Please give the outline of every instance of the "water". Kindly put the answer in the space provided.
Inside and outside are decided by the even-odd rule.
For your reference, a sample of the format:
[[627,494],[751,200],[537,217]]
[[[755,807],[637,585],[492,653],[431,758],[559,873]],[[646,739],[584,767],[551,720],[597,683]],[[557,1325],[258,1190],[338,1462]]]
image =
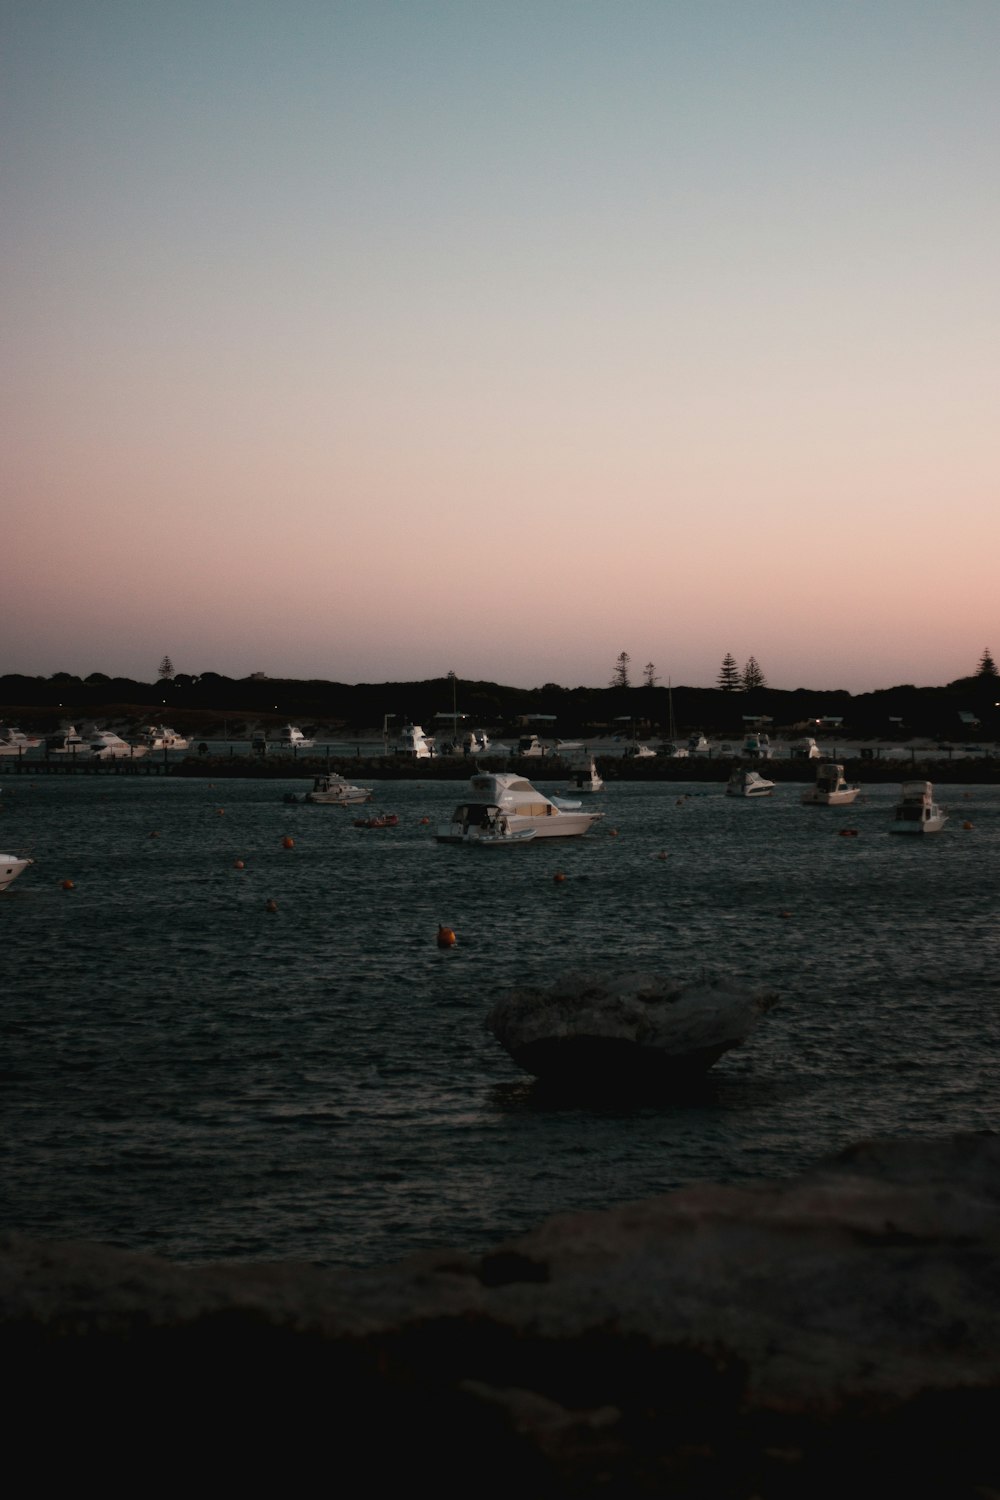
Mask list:
[[[1000,1128],[996,881],[1000,844],[1000,787],[939,788],[952,820],[938,837],[906,839],[887,835],[895,788],[873,788],[851,809],[802,808],[793,785],[754,803],[725,798],[719,786],[618,783],[593,800],[607,815],[588,838],[485,851],[435,844],[431,831],[462,794],[461,783],[380,782],[374,808],[399,813],[397,829],[357,830],[351,809],[284,804],[282,795],[302,782],[22,777],[3,784],[0,847],[29,851],[37,861],[1,899],[5,1225],[38,1237],[86,1237],[189,1261],[291,1259],[364,1267],[426,1247],[484,1248],[561,1210],[604,1207],[692,1182],[789,1175],[862,1136]],[[744,1047],[726,1055],[684,1100],[591,1106],[554,1101],[515,1066],[481,1024],[492,1000],[509,985],[577,967],[652,967],[685,978],[714,973],[779,990],[783,1000]],[[439,921],[457,930],[457,948],[436,948]]]

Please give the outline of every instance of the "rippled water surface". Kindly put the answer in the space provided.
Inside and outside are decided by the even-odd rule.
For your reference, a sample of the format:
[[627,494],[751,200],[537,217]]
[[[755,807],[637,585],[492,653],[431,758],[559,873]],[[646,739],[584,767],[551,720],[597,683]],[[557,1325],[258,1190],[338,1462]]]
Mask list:
[[[588,838],[484,851],[435,844],[431,830],[462,794],[456,783],[381,782],[375,808],[399,813],[397,829],[357,830],[351,809],[284,804],[291,782],[21,777],[4,781],[0,847],[31,852],[37,862],[1,898],[5,1223],[35,1236],[85,1237],[189,1260],[289,1258],[369,1266],[426,1246],[482,1248],[559,1210],[610,1205],[693,1181],[789,1175],[860,1136],[1000,1127],[997,872],[1000,867],[1000,788],[939,788],[952,817],[941,836],[907,840],[887,834],[895,789],[875,787],[852,809],[803,808],[794,785],[756,802],[728,800],[719,786],[617,784],[592,801],[607,814]],[[777,989],[783,1000],[744,1047],[726,1055],[685,1099],[584,1106],[551,1099],[515,1067],[481,1023],[503,989],[571,969],[625,966],[691,977],[707,972]],[[457,930],[457,948],[436,948],[439,921]]]

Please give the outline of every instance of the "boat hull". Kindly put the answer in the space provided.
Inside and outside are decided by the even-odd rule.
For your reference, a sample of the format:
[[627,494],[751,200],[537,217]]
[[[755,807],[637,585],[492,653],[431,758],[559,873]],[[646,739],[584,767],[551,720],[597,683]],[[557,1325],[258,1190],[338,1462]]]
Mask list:
[[13,882],[33,861],[27,858],[19,859],[4,855],[0,855],[0,891],[6,890]]

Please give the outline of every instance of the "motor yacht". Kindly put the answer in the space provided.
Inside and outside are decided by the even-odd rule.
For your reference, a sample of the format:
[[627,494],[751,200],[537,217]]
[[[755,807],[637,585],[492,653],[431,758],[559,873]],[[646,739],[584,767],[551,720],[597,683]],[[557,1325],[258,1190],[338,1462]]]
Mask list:
[[298,749],[311,748],[315,743],[314,739],[306,737],[302,731],[291,723],[282,727],[278,732],[276,737],[279,744],[284,748]]
[[181,751],[189,749],[189,740],[167,726],[163,725],[147,725],[140,736],[140,742],[149,752],[177,750]]
[[10,854],[0,853],[0,891],[6,890],[15,879],[34,861],[29,858],[19,858]]
[[78,732],[75,726],[71,725],[60,730],[46,739],[46,752],[56,754],[85,755],[89,754],[89,744]]
[[147,753],[147,747],[143,745],[132,745],[112,730],[96,731],[88,742],[91,758],[106,759],[136,758]]
[[854,802],[860,792],[860,786],[856,784],[848,784],[844,777],[844,769],[842,765],[830,762],[821,762],[817,768],[816,780],[814,786],[803,793],[801,798],[802,804],[833,806],[848,805]]
[[657,752],[651,748],[647,744],[636,741],[628,744],[623,751],[623,758],[630,759],[656,758]]
[[420,725],[408,723],[401,727],[399,741],[394,748],[394,754],[411,756],[415,758],[430,758],[433,754],[433,736],[426,735]]
[[511,773],[479,773],[471,778],[468,798],[456,807],[449,822],[439,827],[434,837],[441,843],[516,842],[518,836],[530,831],[536,837],[571,837],[584,835],[603,814],[583,811],[579,802],[569,802],[564,799],[546,797],[522,776]]
[[373,788],[353,785],[338,773],[329,772],[314,777],[312,789],[306,792],[300,800],[293,793],[286,800],[299,800],[309,803],[344,806],[355,805],[372,801]]
[[726,786],[726,795],[746,798],[768,796],[774,791],[774,782],[766,779],[754,770],[740,768],[733,771]]
[[814,738],[806,736],[792,742],[791,748],[795,758],[822,759],[822,751]]
[[42,742],[39,737],[26,735],[20,728],[14,726],[0,727],[0,755],[9,755],[20,754],[38,748]]
[[914,780],[902,783],[900,799],[894,808],[894,819],[890,826],[890,832],[900,834],[926,834],[941,831],[949,815],[934,801],[932,782]]
[[761,733],[748,733],[743,743],[740,754],[753,759],[766,759],[772,757],[772,749],[767,734]]
[[583,793],[596,793],[602,791],[605,784],[603,778],[599,775],[594,757],[590,757],[587,763],[577,768],[573,776],[574,790]]

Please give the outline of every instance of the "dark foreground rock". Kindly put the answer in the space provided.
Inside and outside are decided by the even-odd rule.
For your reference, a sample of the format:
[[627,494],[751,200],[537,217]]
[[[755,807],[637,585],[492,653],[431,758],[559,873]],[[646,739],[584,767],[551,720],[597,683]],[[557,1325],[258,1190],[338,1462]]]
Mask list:
[[181,1267],[150,1257],[83,1244],[0,1239],[0,1320],[7,1377],[5,1455],[12,1475],[28,1456],[35,1488],[70,1470],[77,1485],[127,1489],[281,1484],[284,1491],[412,1489],[437,1495],[784,1497],[909,1494],[983,1500],[1000,1493],[1000,1137],[963,1137],[866,1143],[796,1180],[737,1186],[699,1186],[605,1212],[560,1216],[485,1255],[437,1253],[378,1270],[351,1274],[304,1265]]
[[650,1086],[680,1082],[704,1072],[728,1050],[740,1044],[778,1000],[772,993],[748,991],[724,980],[710,979],[685,984],[656,974],[632,973],[604,977],[572,972],[546,987],[528,986],[513,989],[493,1006],[483,1023],[522,1069],[548,1082],[612,1088],[633,1083]]

